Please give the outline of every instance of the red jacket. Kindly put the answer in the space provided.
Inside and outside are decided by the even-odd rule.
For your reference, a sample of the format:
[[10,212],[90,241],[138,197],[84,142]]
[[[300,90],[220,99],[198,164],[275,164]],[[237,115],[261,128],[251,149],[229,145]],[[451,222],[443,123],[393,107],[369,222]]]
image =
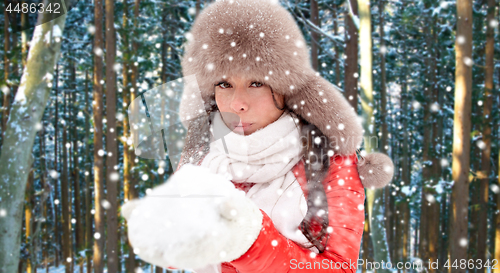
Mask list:
[[[364,225],[364,210],[365,192],[357,171],[357,159],[356,154],[348,157],[336,156],[331,158],[331,164],[327,176],[323,182],[328,202],[329,225],[334,229],[329,238],[325,252],[318,254],[297,244],[279,233],[269,216],[263,210],[263,227],[258,237],[249,250],[236,260],[222,264],[222,273],[254,273],[271,272],[275,273],[296,272],[356,272],[360,246]],[[307,201],[307,195],[305,171],[303,161],[299,161],[292,170],[303,190]],[[235,183],[237,187],[247,191],[248,187],[244,188],[243,184]],[[278,242],[275,247],[271,243],[274,239]]]

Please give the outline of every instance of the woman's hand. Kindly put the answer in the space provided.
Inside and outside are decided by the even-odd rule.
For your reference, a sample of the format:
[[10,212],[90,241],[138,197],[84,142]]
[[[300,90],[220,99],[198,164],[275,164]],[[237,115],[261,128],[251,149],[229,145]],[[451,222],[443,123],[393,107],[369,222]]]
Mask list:
[[186,164],[170,178],[168,182],[156,187],[144,198],[127,202],[122,208],[122,213],[128,224],[128,236],[136,254],[142,259],[148,262],[162,267],[189,268],[200,268],[210,264],[216,264],[237,259],[247,251],[259,235],[262,225],[262,214],[258,207],[249,199],[245,197],[244,192],[236,189],[231,181],[226,177],[211,173],[207,168]]

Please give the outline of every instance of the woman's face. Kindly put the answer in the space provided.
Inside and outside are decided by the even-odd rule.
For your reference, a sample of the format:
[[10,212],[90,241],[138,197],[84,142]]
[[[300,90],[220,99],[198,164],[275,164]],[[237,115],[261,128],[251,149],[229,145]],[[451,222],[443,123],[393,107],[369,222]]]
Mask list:
[[[234,132],[243,135],[249,135],[260,129],[265,127],[278,119],[284,111],[277,108],[274,102],[270,87],[261,83],[244,77],[236,76],[226,78],[215,86],[215,100],[221,114],[226,125]],[[274,96],[279,107],[283,109],[284,101],[283,96],[275,93]]]

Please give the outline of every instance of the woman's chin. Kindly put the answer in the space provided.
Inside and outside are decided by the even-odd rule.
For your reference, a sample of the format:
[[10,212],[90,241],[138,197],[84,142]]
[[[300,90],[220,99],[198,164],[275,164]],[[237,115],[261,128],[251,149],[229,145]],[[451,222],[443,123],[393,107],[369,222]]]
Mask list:
[[246,135],[245,132],[245,130],[241,127],[233,127],[231,131],[237,134],[242,135]]
[[246,136],[251,134],[255,132],[255,129],[251,128],[251,126],[247,126],[243,127],[239,126],[237,126],[232,129],[233,132],[240,135],[244,135]]

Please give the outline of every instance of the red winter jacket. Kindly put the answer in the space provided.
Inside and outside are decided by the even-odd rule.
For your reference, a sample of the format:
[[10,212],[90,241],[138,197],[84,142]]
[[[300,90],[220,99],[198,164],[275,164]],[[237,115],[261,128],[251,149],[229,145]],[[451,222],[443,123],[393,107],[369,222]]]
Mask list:
[[[277,230],[269,216],[263,210],[263,227],[258,237],[249,250],[236,260],[222,264],[222,273],[256,273],[271,272],[275,273],[296,272],[356,272],[360,246],[364,225],[364,210],[365,192],[357,171],[357,155],[347,156],[335,156],[331,158],[331,164],[327,175],[323,182],[328,202],[329,224],[333,229],[328,240],[325,252],[317,254],[285,237]],[[306,181],[304,164],[301,160],[292,170],[303,190],[307,201]],[[249,187],[243,187],[244,184],[249,185],[249,183],[235,183],[236,187],[247,191]],[[274,239],[278,242],[275,247],[271,243]]]

